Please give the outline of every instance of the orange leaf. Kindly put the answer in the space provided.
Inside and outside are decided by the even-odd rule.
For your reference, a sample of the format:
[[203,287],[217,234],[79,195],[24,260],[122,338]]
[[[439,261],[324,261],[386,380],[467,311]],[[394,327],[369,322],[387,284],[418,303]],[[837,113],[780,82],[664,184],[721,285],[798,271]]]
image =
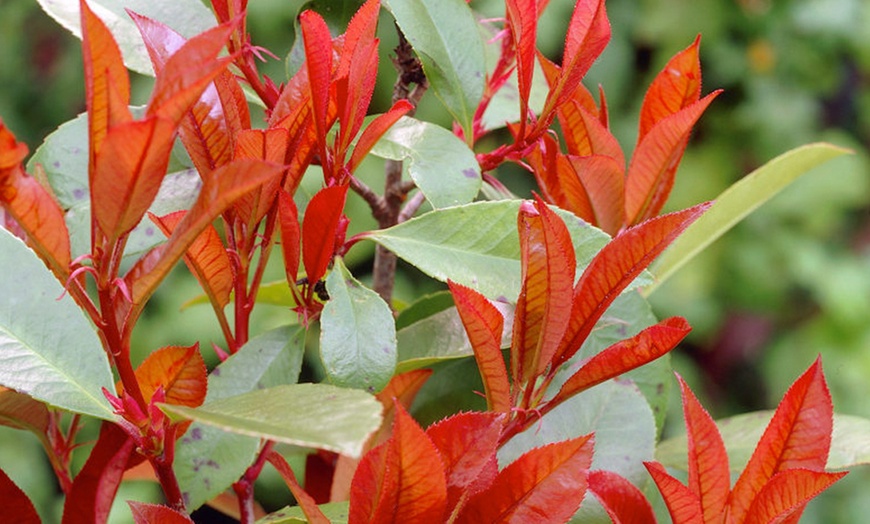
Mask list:
[[129,500],[126,503],[129,505],[133,518],[135,524],[149,524],[158,522],[162,524],[193,524],[193,520],[187,515],[167,506],[140,502]]
[[795,523],[807,502],[829,487],[848,473],[846,472],[829,473],[805,469],[788,469],[775,474],[758,494],[753,503],[747,515],[746,524],[765,524],[773,522],[782,522],[785,517],[793,518]]
[[223,48],[236,25],[233,21],[210,29],[188,40],[168,57],[156,77],[156,82],[146,109],[146,115],[155,115],[170,120],[177,126],[212,80],[232,62],[233,56],[218,58],[218,54]]
[[542,373],[548,367],[568,324],[572,291],[576,264],[573,244],[564,222],[538,198],[533,206],[529,201],[521,204],[518,218],[521,252],[522,278],[523,284],[517,303],[513,329],[511,356],[511,366],[515,384],[525,384]]
[[674,524],[704,524],[704,516],[698,496],[691,490],[669,474],[659,462],[644,462],[644,465],[652,477],[666,504],[671,517]]
[[471,289],[448,280],[448,284],[467,335],[471,343],[484,386],[488,410],[498,412],[509,412],[511,405],[511,396],[510,385],[501,347],[504,317],[485,297]]
[[0,468],[0,498],[3,502],[4,512],[4,521],[17,524],[41,524],[41,519],[31,501],[22,489],[18,487],[12,479]]
[[151,117],[141,121],[132,121],[111,127],[96,160],[96,165],[90,188],[93,215],[102,232],[113,242],[133,229],[140,221],[156,196],[165,174],[174,140],[175,127],[170,121],[157,117]]
[[639,140],[643,138],[658,122],[699,100],[701,91],[701,69],[699,55],[700,34],[691,45],[673,57],[656,77],[645,95],[640,114],[640,125]]
[[533,149],[526,155],[526,161],[531,168],[540,189],[545,199],[563,209],[570,211],[580,218],[593,225],[597,225],[595,216],[590,199],[573,166],[567,155],[562,154],[556,139],[548,134],[544,134]]
[[593,451],[593,436],[587,435],[581,437],[536,448],[524,454],[500,472],[489,488],[473,497],[464,508],[457,519],[457,523],[510,522],[521,522],[530,524],[566,523],[580,506],[587,489],[586,474],[591,464]]
[[106,26],[91,10],[84,0],[79,0],[82,36],[82,45],[89,130],[89,172],[92,173],[96,165],[96,159],[101,150],[109,128],[114,125],[133,120],[128,108],[130,97],[130,87],[128,74],[123,62],[121,52],[114,38]]
[[346,167],[350,173],[354,172],[364,158],[375,144],[397,120],[409,112],[414,107],[411,103],[404,99],[396,102],[387,113],[382,114],[374,118],[365,129],[354,147],[351,157]]
[[652,508],[643,493],[633,484],[623,477],[611,471],[605,470],[595,470],[589,472],[587,479],[589,489],[601,503],[608,515],[615,524],[655,524],[656,520]]
[[[234,282],[234,275],[228,254],[216,230],[212,225],[208,225],[197,237],[190,246],[184,256],[185,262],[191,272],[195,276],[211,302],[220,309],[228,303]],[[187,211],[180,210],[161,217],[150,215],[153,220],[168,238],[183,218]]]
[[477,413],[471,412],[457,414],[433,424],[425,431],[438,450],[443,463],[447,484],[447,513],[454,514],[469,497],[489,487],[497,473],[496,454],[505,416],[492,413]]
[[827,462],[833,427],[833,410],[831,398],[823,373],[820,358],[789,388],[762,436],[749,462],[735,484],[730,502],[730,512],[738,522],[744,519],[755,499],[771,478],[779,472],[795,468],[803,468],[822,472]]
[[378,58],[378,39],[372,39],[363,44],[357,45],[353,50],[353,57],[348,75],[339,79],[336,83],[336,99],[341,122],[336,143],[336,154],[343,163],[345,154],[350,145],[352,140],[362,125],[374,91],[377,76]]
[[609,156],[624,169],[625,161],[624,154],[617,140],[601,121],[597,113],[590,110],[575,100],[571,100],[559,108],[560,125],[563,131],[567,150],[570,154],[578,156],[586,156],[595,154]]
[[364,456],[353,478],[348,522],[352,524],[369,522],[380,524],[418,522],[439,522],[443,520],[446,506],[447,490],[443,466],[438,451],[432,441],[401,405],[397,404],[393,433],[390,439]]
[[[247,158],[260,159],[279,164],[283,164],[287,149],[288,133],[286,129],[276,128],[263,130],[242,130],[235,136],[236,146],[234,155],[235,159]],[[247,224],[252,231],[268,212],[274,202],[281,180],[276,178],[263,185],[260,190],[249,193],[241,197],[233,206],[243,222]]]
[[616,343],[590,358],[563,385],[555,397],[548,404],[554,407],[568,398],[594,386],[652,361],[672,350],[691,330],[686,320],[680,317],[673,317],[645,329],[633,337]]
[[[69,235],[61,208],[50,193],[34,178],[27,175],[19,164],[14,164],[8,168],[0,167],[0,203],[15,220],[27,235],[26,241],[37,253],[59,280],[65,282],[69,275],[69,267],[71,260]],[[0,156],[5,156],[3,163],[18,156],[20,148],[6,149],[8,139],[15,140],[0,120]],[[26,153],[26,146],[22,149]]]
[[307,520],[311,524],[329,524],[330,520],[326,517],[317,505],[313,498],[299,485],[294,473],[283,456],[272,450],[267,454],[267,459],[276,469],[284,480],[303,512]]
[[639,142],[635,150],[628,168],[626,179],[625,200],[626,224],[636,224],[657,215],[664,205],[673,185],[675,173],[687,144],[692,128],[710,103],[722,91],[715,91],[702,99],[671,115],[657,122],[652,128]]
[[616,235],[624,221],[624,167],[611,157],[597,154],[583,157],[568,156],[568,159],[575,175],[582,185],[591,202],[594,215],[593,223],[611,235]]
[[152,353],[137,367],[135,374],[146,402],[150,402],[152,396],[158,387],[162,387],[166,395],[165,402],[169,404],[193,407],[198,407],[204,402],[207,389],[207,369],[197,344],[188,347],[178,346],[170,346],[164,347]]
[[[243,129],[250,129],[250,117],[247,103],[242,90],[233,74],[222,69],[193,105],[181,123],[180,136],[195,166],[200,173],[206,174],[230,161],[234,147],[234,136]],[[155,70],[159,74],[170,57],[183,46],[186,41],[183,37],[164,24],[140,15],[129,12],[137,26],[148,50]]]
[[530,116],[528,106],[532,84],[536,51],[536,43],[538,12],[536,0],[507,0],[505,3],[507,24],[516,48],[516,64],[520,109],[520,118],[519,131],[515,137],[519,141],[525,138],[525,126]]
[[343,212],[347,190],[347,185],[329,187],[322,189],[312,197],[306,209],[302,225],[302,241],[303,253],[302,257],[309,284],[313,285],[324,276],[335,252],[335,241],[337,228]]
[[[43,440],[48,429],[50,421],[49,412],[45,404],[27,395],[5,387],[0,386],[0,425],[31,431]],[[1,496],[0,500],[4,500]]]
[[328,117],[331,76],[333,61],[333,52],[331,36],[327,24],[319,14],[313,11],[307,10],[299,15],[299,20],[301,27],[306,58],[305,63],[308,76],[309,97],[311,101],[316,133],[319,138],[322,161],[325,167],[324,172],[329,172],[326,168],[329,164],[326,151],[326,137],[329,130]]
[[175,229],[167,243],[157,246],[137,261],[124,277],[127,286],[131,291],[135,310],[127,323],[135,324],[135,317],[153,293],[158,285],[186,252],[202,231],[228,206],[241,196],[275,177],[280,176],[282,167],[255,160],[237,160],[218,169],[204,183],[197,200]]
[[578,0],[575,5],[566,36],[561,72],[556,83],[552,85],[535,130],[543,131],[548,128],[554,117],[556,108],[561,107],[573,94],[585,74],[604,49],[609,41],[611,34],[610,26],[606,13],[604,0]]
[[347,75],[352,67],[356,49],[363,42],[372,42],[375,38],[380,4],[379,0],[367,0],[355,13],[351,19],[343,36],[342,48],[336,75],[340,77]]
[[555,367],[565,362],[574,355],[604,312],[619,295],[687,226],[703,214],[710,204],[705,202],[688,209],[655,218],[620,233],[597,254],[586,268],[575,287],[569,325],[553,363]]

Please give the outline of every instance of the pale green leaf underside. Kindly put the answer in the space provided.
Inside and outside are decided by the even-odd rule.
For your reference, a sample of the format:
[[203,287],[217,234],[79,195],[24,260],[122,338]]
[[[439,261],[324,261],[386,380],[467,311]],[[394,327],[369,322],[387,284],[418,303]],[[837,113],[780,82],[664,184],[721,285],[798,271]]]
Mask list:
[[[475,289],[490,298],[514,302],[519,293],[521,285],[519,237],[517,231],[517,218],[519,201],[490,201],[436,210],[388,229],[371,232],[367,236],[390,250],[428,275],[442,281],[449,279]],[[607,235],[568,212],[556,210],[567,225],[575,247],[579,273],[609,240]]]
[[59,299],[64,292],[63,287],[29,248],[5,229],[0,228],[0,266],[3,270],[0,282],[0,384],[27,394],[56,407],[108,420],[115,419],[111,408],[100,389],[114,390],[113,380],[106,355],[94,330],[74,301],[67,295]]
[[[256,521],[256,524],[303,524],[308,522],[302,510],[299,506],[288,506]],[[349,504],[346,500],[345,502],[335,502],[318,505],[320,509],[327,518],[331,524],[347,524],[349,517]]]
[[207,403],[198,408],[191,408],[164,404],[160,407],[167,413],[178,419],[190,419],[237,434],[263,438],[289,444],[333,451],[355,457],[360,455],[365,439],[380,426],[382,406],[373,396],[360,390],[349,389],[323,384],[295,384],[257,390],[252,392]]
[[474,154],[466,144],[449,131],[437,125],[403,116],[377,143],[371,152],[377,156],[388,159],[405,161],[410,176],[435,209],[469,203],[478,195],[482,184],[479,165]]
[[[137,29],[129,15],[125,12],[125,8],[163,23],[188,38],[200,33],[215,25],[214,15],[198,0],[89,0],[88,4],[94,12],[106,25],[112,33],[121,51],[126,66],[130,69],[143,74],[153,76],[153,71],[148,54]],[[79,7],[79,0],[37,0],[43,9],[62,26],[72,32],[76,37],[81,38]]]
[[383,4],[393,15],[402,31],[421,60],[426,76],[434,92],[469,136],[474,113],[483,93],[485,77],[485,54],[478,27],[471,10],[464,0],[384,0]]
[[[188,509],[193,510],[219,494],[239,478],[253,461],[259,446],[259,438],[228,432],[201,422],[195,422],[178,443],[174,468]],[[265,332],[250,340],[240,350],[218,366],[209,376],[207,402],[228,398],[262,388],[295,383],[300,372],[304,350],[305,330],[298,326],[282,326]]]
[[645,293],[649,295],[663,282],[698,253],[729,230],[736,224],[807,171],[827,161],[850,151],[827,143],[816,143],[802,146],[782,154],[737,182],[724,191],[706,213],[687,228],[656,261],[649,270],[657,277],[656,284],[646,289]]
[[[870,420],[856,416],[835,414],[831,446],[826,469],[833,470],[844,469],[859,465],[870,464]],[[723,438],[729,458],[729,467],[732,472],[739,472],[744,469],[774,412],[769,410],[742,414],[717,421],[717,425]],[[669,467],[687,471],[687,440],[685,434],[660,442],[656,450],[656,460]]]
[[377,293],[361,285],[349,272],[341,259],[337,258],[333,269],[326,279],[326,286],[330,299],[325,305],[321,314],[320,356],[330,382],[339,386],[359,388],[374,392],[383,388],[394,373],[396,364],[396,339],[395,322],[389,307]]

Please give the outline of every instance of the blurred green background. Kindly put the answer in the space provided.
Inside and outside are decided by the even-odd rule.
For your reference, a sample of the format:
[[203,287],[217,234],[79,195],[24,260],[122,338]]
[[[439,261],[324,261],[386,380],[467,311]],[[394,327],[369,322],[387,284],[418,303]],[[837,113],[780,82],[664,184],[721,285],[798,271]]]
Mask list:
[[[685,376],[715,417],[775,406],[789,384],[821,353],[837,411],[870,418],[870,219],[870,170],[866,148],[870,131],[870,2],[855,0],[608,0],[607,6],[614,32],[611,44],[585,80],[593,91],[599,83],[605,88],[614,132],[629,155],[636,137],[637,116],[646,86],[670,56],[689,45],[698,33],[702,34],[701,53],[705,93],[720,87],[725,90],[701,119],[682,163],[669,207],[674,209],[712,198],[733,182],[774,157],[801,144],[823,140],[854,149],[854,155],[831,162],[811,172],[716,243],[655,293],[651,300],[658,316],[683,315],[695,329],[674,356],[675,367]],[[33,151],[47,133],[84,110],[79,42],[44,14],[34,0],[0,0],[0,117]],[[196,284],[182,267],[164,286],[136,334],[141,353],[169,343],[220,342],[220,333],[207,307],[178,308],[197,293]],[[868,468],[859,468],[809,507],[804,522],[848,523],[864,521],[870,509]],[[250,0],[249,24],[254,42],[286,57],[294,40],[293,21],[302,0]],[[557,58],[573,1],[552,0],[539,28],[541,50]],[[396,39],[390,23],[383,23],[380,85],[373,110],[385,110],[394,76],[386,56]],[[397,299],[409,300],[434,286],[409,270],[399,277]],[[55,505],[50,470],[30,463],[29,492],[48,486],[42,503]],[[2,434],[0,466],[22,457],[20,434]],[[286,322],[290,312],[266,305],[257,320],[264,327]],[[448,125],[437,101],[429,95],[417,116]],[[500,0],[474,0],[471,5],[490,18],[503,15]],[[151,80],[140,76],[134,84],[134,103],[146,102]],[[351,213],[357,230],[370,228],[363,205],[357,200]],[[263,69],[278,82],[286,79],[284,61],[271,61]],[[519,193],[528,191],[528,177],[514,175],[508,182]],[[682,431],[677,398],[670,431]],[[357,272],[365,274],[367,251],[356,254]],[[377,180],[377,164],[365,175]]]

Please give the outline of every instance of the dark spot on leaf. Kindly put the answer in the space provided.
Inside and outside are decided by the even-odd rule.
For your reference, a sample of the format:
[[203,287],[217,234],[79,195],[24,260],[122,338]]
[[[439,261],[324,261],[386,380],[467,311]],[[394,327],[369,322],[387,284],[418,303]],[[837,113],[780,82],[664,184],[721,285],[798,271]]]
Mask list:
[[86,194],[85,190],[80,188],[78,188],[73,190],[73,198],[77,200],[81,200],[85,198]]
[[155,232],[154,228],[150,227],[147,227],[145,231],[145,235],[149,237],[153,236]]
[[462,170],[462,173],[465,177],[470,178],[477,178],[478,176],[477,172],[472,168],[466,168]]
[[220,368],[215,368],[214,370],[213,368],[212,375],[215,376],[220,376],[221,372]]
[[369,386],[365,389],[370,393],[373,394],[375,393],[375,389],[374,386]]
[[656,385],[656,394],[659,395],[663,394],[664,392],[664,384],[662,383],[660,383]]
[[197,427],[193,427],[190,432],[190,436],[192,440],[197,441],[202,439],[202,432],[201,428]]
[[182,497],[184,502],[186,506],[189,506],[190,504],[190,493],[185,491],[185,492],[182,493]]
[[60,168],[61,164],[59,161],[54,161],[52,164],[53,167],[56,168]]

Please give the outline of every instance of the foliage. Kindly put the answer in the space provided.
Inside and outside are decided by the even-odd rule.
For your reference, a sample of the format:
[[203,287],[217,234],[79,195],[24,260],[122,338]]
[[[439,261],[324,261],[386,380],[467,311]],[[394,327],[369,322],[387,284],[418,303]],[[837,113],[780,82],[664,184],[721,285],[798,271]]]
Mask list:
[[[0,365],[2,423],[34,432],[44,447],[65,496],[63,522],[106,522],[124,475],[142,463],[163,491],[163,504],[130,501],[134,522],[190,522],[190,513],[205,503],[222,509],[231,486],[241,522],[253,522],[257,514],[254,484],[268,461],[281,474],[305,519],[315,522],[567,522],[573,518],[656,521],[644,492],[644,462],[676,521],[715,520],[723,511],[735,522],[797,517],[807,501],[845,474],[824,472],[832,435],[832,406],[819,362],[786,394],[746,469],[731,490],[724,443],[710,418],[682,381],[690,458],[688,489],[651,460],[661,430],[671,373],[665,357],[691,330],[682,316],[655,322],[635,289],[651,283],[647,267],[685,231],[683,244],[669,253],[663,278],[809,167],[802,161],[764,167],[720,200],[661,215],[695,124],[720,91],[701,97],[700,38],[672,57],[652,82],[640,107],[638,139],[629,161],[613,133],[603,88],[597,101],[581,82],[611,38],[604,0],[580,0],[572,10],[558,64],[537,51],[538,23],[548,1],[506,0],[503,23],[480,22],[465,2],[385,1],[399,31],[395,98],[385,113],[369,116],[379,62],[379,1],[346,2],[343,9],[305,9],[298,16],[297,63],[286,82],[275,82],[257,69],[263,50],[250,42],[244,0],[212,0],[217,25],[206,22],[191,3],[185,27],[168,11],[114,13],[79,0],[77,16],[51,11],[81,35],[87,115],[52,134],[25,168],[28,148],[0,121],[0,194],[4,267],[16,268],[0,281],[7,301],[0,310],[3,344]],[[160,347],[134,368],[133,333],[156,289],[183,259],[213,310],[224,341],[213,348],[221,363],[209,371],[198,344]],[[392,297],[397,255],[448,287],[450,293],[424,297],[406,309]],[[254,333],[252,315],[268,287],[292,310],[277,329]],[[511,163],[529,171],[540,190],[532,200],[517,200],[497,177]],[[377,243],[371,289],[344,263],[354,245]],[[429,88],[453,120],[452,132],[412,116]],[[153,90],[145,107],[131,107],[129,68],[146,71],[156,74]],[[355,195],[367,203],[379,229],[353,233],[346,208]],[[20,521],[39,520],[27,496],[4,474],[0,481]],[[86,419],[99,420],[99,436],[80,470],[71,461]],[[373,191],[360,174],[370,155],[386,158],[384,193]],[[299,384],[306,342],[312,343],[324,384]],[[442,419],[424,429],[408,410],[428,397],[440,406]],[[843,151],[820,143],[790,157],[822,161]],[[451,374],[451,366],[471,366],[484,398],[474,406],[474,386]],[[265,272],[275,246],[286,280],[267,286]],[[249,99],[264,107],[266,128],[254,128]],[[305,454],[304,490],[287,456]],[[458,393],[472,410],[458,413],[443,397]],[[513,110],[503,114],[503,98],[515,100]],[[296,518],[278,511],[265,521]]]

